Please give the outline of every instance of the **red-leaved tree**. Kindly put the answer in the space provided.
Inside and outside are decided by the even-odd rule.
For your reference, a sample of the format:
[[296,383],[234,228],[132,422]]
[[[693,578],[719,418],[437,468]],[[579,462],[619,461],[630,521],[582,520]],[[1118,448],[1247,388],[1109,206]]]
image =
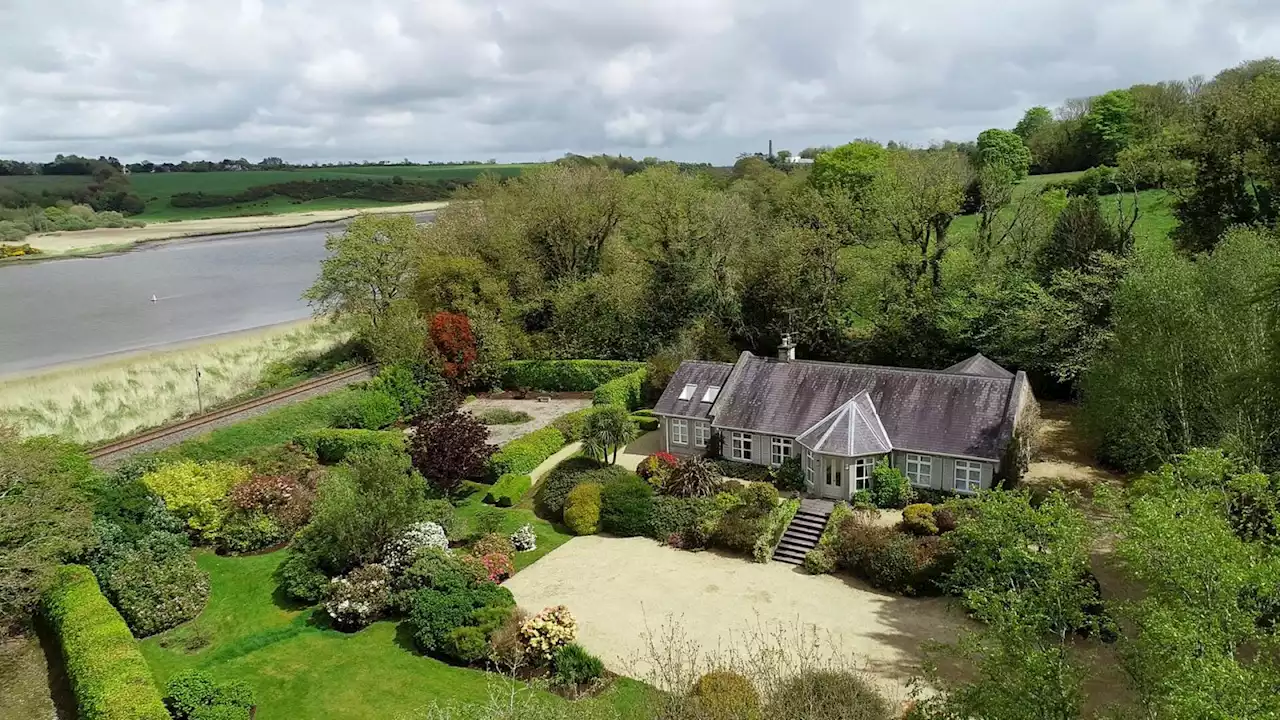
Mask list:
[[429,331],[432,342],[443,358],[443,373],[445,377],[456,384],[461,384],[466,381],[477,358],[477,346],[470,322],[465,315],[447,312],[438,312],[432,318]]
[[488,458],[496,451],[496,447],[488,444],[488,428],[472,415],[455,410],[435,417],[423,416],[415,423],[410,452],[414,466],[432,485],[447,495],[455,493],[464,481],[478,479],[485,475]]

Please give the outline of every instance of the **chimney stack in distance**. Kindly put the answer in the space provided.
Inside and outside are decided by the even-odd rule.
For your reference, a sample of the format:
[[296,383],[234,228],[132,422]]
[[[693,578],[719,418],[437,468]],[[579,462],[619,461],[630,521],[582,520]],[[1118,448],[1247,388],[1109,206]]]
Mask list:
[[778,360],[784,362],[789,362],[795,360],[795,350],[796,346],[793,341],[791,335],[788,333],[783,335],[781,344],[778,349]]

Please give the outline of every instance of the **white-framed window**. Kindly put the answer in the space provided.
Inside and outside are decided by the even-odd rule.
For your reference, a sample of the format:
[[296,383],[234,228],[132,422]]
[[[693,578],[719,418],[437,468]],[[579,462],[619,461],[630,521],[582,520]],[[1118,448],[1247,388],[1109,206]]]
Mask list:
[[954,474],[954,489],[959,492],[977,493],[981,488],[982,476],[982,468],[980,463],[961,460],[956,460]]
[[709,424],[702,422],[695,422],[694,427],[694,446],[700,448],[705,448],[708,444],[711,432]]
[[805,454],[805,463],[804,472],[807,487],[812,487],[814,479],[814,467],[815,459],[812,451],[806,449]]
[[702,398],[702,402],[710,403],[715,401],[721,388],[718,386],[708,386]]
[[905,473],[911,485],[928,487],[932,485],[931,457],[922,455],[906,454]]
[[870,490],[872,486],[872,472],[874,465],[874,460],[871,458],[860,458],[855,460],[852,466],[852,490],[856,492],[864,490]]
[[776,437],[771,437],[771,464],[774,466],[779,466],[788,458],[792,456],[792,440],[788,438]]
[[689,441],[688,428],[688,421],[681,419],[672,419],[671,424],[671,442],[674,444],[687,445]]
[[697,388],[696,384],[685,384],[679,396],[679,400],[684,401],[690,400],[694,395]]
[[752,447],[753,439],[750,433],[733,432],[731,436],[731,458],[735,460],[750,462],[752,459]]

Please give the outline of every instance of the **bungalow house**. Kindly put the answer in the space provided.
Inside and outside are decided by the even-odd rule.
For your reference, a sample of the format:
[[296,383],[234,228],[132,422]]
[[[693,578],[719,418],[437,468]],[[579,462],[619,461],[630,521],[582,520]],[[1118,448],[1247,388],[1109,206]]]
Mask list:
[[871,488],[873,466],[883,458],[902,471],[914,487],[970,494],[991,486],[997,477],[1017,477],[1025,468],[1024,418],[1029,423],[1036,415],[1036,403],[1024,372],[1011,373],[980,354],[941,371],[797,360],[789,337],[785,338],[776,359],[743,352],[736,363],[685,361],[674,374],[653,412],[660,417],[666,450],[677,455],[703,454],[716,435],[723,456],[732,460],[775,466],[792,456],[800,458],[809,496],[848,500],[854,492]]

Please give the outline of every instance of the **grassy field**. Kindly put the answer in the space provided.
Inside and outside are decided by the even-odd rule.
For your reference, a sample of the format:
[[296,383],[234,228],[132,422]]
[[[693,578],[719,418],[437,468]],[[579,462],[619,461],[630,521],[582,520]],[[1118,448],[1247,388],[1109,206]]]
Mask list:
[[508,176],[518,175],[525,165],[494,165],[460,166],[369,166],[321,169],[200,173],[170,173],[136,174],[130,177],[133,188],[146,203],[146,210],[138,219],[151,222],[246,215],[378,207],[394,204],[368,200],[333,198],[302,202],[280,197],[233,206],[210,208],[174,208],[168,203],[174,194],[192,192],[219,194],[234,194],[257,186],[304,180],[343,179],[386,180],[398,175],[407,179],[436,180],[473,180],[484,172]]
[[[496,675],[452,666],[422,655],[414,647],[407,631],[394,621],[381,621],[353,635],[331,630],[316,609],[293,605],[278,595],[272,573],[287,555],[288,550],[256,556],[222,557],[203,550],[197,554],[198,564],[211,575],[211,593],[207,609],[192,622],[141,642],[142,651],[160,684],[182,669],[201,668],[220,680],[242,679],[255,689],[261,720],[322,718],[340,720],[423,718],[433,706],[486,702],[492,691],[505,688],[505,681]],[[641,704],[647,691],[642,684],[622,679],[597,699],[579,702],[605,705],[625,712]],[[558,703],[566,702],[541,691],[528,691],[535,702]]]
[[159,351],[94,364],[71,366],[46,373],[0,381],[0,420],[16,425],[26,435],[53,434],[75,442],[90,443],[117,437],[196,412],[198,404],[194,375],[196,365],[202,370],[201,393],[206,408],[247,392],[260,381],[265,366],[307,354],[323,352],[346,339],[348,334],[327,324],[309,323],[248,333],[182,349]]

